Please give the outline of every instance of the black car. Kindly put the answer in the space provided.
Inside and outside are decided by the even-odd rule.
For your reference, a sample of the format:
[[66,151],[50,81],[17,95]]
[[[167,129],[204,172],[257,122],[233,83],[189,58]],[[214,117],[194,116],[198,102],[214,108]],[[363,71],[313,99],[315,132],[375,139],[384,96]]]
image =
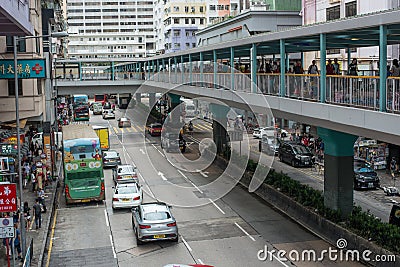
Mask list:
[[288,142],[284,142],[280,145],[278,154],[281,162],[285,162],[290,164],[294,167],[312,166],[314,162],[314,157],[309,148],[301,144],[294,143]]
[[377,174],[371,166],[366,162],[362,160],[355,160],[354,163],[354,188],[357,189],[375,189],[380,187],[380,180]]
[[398,205],[393,205],[390,215],[389,219],[389,223],[395,225],[399,226],[400,228],[400,206]]

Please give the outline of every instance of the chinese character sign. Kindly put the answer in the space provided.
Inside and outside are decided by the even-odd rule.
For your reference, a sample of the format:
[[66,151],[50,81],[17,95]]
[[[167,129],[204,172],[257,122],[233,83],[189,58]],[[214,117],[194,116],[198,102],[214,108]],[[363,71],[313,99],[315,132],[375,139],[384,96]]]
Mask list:
[[0,184],[0,212],[13,212],[17,211],[17,195],[16,184]]
[[13,60],[0,60],[0,79],[13,79],[15,71],[17,72],[19,80],[21,79],[45,78],[46,74],[45,67],[45,59],[28,59],[24,60],[17,60],[17,68],[15,69]]

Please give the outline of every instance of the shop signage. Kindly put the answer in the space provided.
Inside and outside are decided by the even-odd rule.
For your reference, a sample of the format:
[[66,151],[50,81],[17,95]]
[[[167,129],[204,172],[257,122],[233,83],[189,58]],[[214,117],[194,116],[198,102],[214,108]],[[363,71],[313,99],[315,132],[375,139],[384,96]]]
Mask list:
[[[17,73],[19,79],[26,79],[45,78],[46,73],[45,68],[45,59],[26,59],[22,60],[18,60],[17,65]],[[15,71],[14,64],[14,60],[0,60],[0,79],[14,79]]]
[[17,211],[17,209],[16,184],[9,183],[7,184],[0,184],[0,212],[13,212]]
[[0,143],[0,155],[16,155],[17,153],[17,145],[13,144],[10,144]]

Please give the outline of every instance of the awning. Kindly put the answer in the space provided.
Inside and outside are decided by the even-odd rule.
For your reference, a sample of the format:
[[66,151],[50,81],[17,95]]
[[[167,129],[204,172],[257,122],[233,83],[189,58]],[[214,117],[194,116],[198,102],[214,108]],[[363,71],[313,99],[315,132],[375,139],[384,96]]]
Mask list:
[[[8,123],[1,123],[0,125],[3,126],[9,127],[16,128],[16,121]],[[19,121],[19,128],[21,129],[25,128],[26,122],[27,124],[27,119],[23,119]]]

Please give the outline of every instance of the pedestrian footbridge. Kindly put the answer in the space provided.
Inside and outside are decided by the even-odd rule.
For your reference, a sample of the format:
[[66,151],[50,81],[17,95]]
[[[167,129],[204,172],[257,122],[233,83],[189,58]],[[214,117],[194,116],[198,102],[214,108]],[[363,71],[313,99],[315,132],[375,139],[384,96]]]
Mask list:
[[[257,35],[246,38],[148,58],[139,59],[129,62],[95,59],[57,61],[56,70],[65,73],[70,68],[75,66],[79,76],[78,80],[57,79],[58,95],[72,94],[85,91],[91,94],[105,93],[148,92],[166,92],[191,98],[206,97],[221,100],[230,106],[261,113],[269,106],[274,116],[317,126],[319,135],[325,140],[325,201],[328,206],[341,209],[345,213],[349,213],[353,203],[353,145],[357,136],[364,136],[395,144],[400,144],[400,77],[387,77],[387,46],[400,43],[400,10],[390,10],[366,15],[300,27],[284,31]],[[339,75],[327,75],[325,67],[320,68],[320,74],[291,74],[286,71],[291,61],[291,57],[300,54],[299,61],[308,66],[309,62],[303,62],[305,53],[313,51],[324,67],[327,58],[327,51],[335,49],[346,49],[350,61],[353,48],[379,46],[379,70],[360,73],[356,76],[349,76],[344,69]],[[279,62],[278,73],[267,73],[267,62],[266,58]],[[239,63],[248,66],[243,70],[239,71]],[[103,66],[96,69],[95,64]]]

